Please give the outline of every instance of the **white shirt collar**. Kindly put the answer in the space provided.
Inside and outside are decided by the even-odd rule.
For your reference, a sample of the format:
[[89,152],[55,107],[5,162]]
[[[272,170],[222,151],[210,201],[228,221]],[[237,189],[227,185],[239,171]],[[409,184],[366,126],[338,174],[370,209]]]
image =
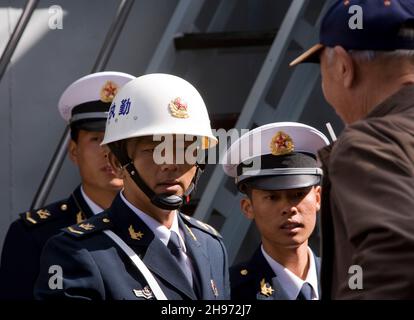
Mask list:
[[103,211],[105,210],[98,205],[92,200],[87,196],[83,189],[83,186],[81,186],[81,193],[84,199],[94,215],[95,215]]
[[174,212],[173,221],[171,228],[169,229],[165,226],[161,224],[156,220],[144,212],[137,208],[127,200],[121,190],[120,197],[125,203],[148,227],[154,234],[158,238],[167,246],[170,236],[171,231],[176,232],[179,236],[179,237],[185,253],[186,251],[185,243],[183,239],[183,235],[180,230],[178,223],[178,219],[176,211]]
[[308,273],[305,281],[300,278],[288,269],[276,261],[265,252],[262,244],[261,250],[266,260],[276,275],[279,282],[283,288],[289,300],[295,300],[297,297],[304,283],[307,282],[312,286],[313,291],[312,296],[312,300],[319,300],[318,284],[318,280],[316,267],[315,260],[312,250],[308,247],[308,255],[310,260]]

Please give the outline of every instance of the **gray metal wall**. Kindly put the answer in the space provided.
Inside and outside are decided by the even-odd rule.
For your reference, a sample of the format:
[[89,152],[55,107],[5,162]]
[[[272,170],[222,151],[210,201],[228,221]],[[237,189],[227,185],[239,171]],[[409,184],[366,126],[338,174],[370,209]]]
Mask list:
[[[117,0],[72,0],[46,1],[40,2],[20,42],[9,67],[0,84],[0,172],[0,202],[2,206],[0,217],[0,248],[10,222],[21,212],[28,208],[64,129],[64,123],[57,111],[57,103],[60,95],[71,82],[90,72],[119,3]],[[187,79],[198,87],[205,99],[211,113],[231,113],[240,111],[264,59],[267,48],[235,48],[215,51],[213,57],[208,57],[208,51],[199,51],[194,62],[189,65],[186,58],[188,53],[182,52],[172,72]],[[144,73],[154,51],[178,0],[136,0],[107,69],[131,73],[138,76]],[[291,0],[240,0],[225,30],[260,30],[277,28]],[[341,123],[324,101],[319,86],[317,86],[300,120],[326,132],[324,125],[329,120],[338,132],[341,128]],[[26,1],[10,1],[0,0],[0,51],[2,51]],[[54,201],[67,196],[79,181],[77,171],[67,158],[47,202]],[[62,30],[49,30],[48,25],[48,7],[59,4],[65,12]],[[196,23],[202,29],[211,15],[211,9],[217,4],[218,0],[209,0]],[[273,95],[269,96],[269,100],[276,100],[285,84],[275,79]],[[201,181],[200,194],[209,176],[208,171]],[[286,62],[298,53],[298,49],[289,51]],[[310,11],[310,19],[318,14],[319,6],[315,5],[314,12]],[[282,71],[281,78],[291,71],[287,68]],[[269,121],[281,121],[285,119],[269,119]]]
[[[119,4],[118,0],[74,0],[58,1],[40,1],[14,54],[9,67],[0,84],[0,191],[0,201],[2,205],[0,217],[0,247],[11,220],[16,218],[18,213],[28,209],[65,127],[57,109],[57,103],[61,94],[68,85],[78,78],[90,72]],[[149,1],[136,1],[107,69],[126,72],[136,75],[142,75],[177,1],[172,0],[153,0]],[[26,1],[2,1],[0,3],[0,50],[3,50]],[[79,182],[79,177],[76,169],[67,158],[48,201],[54,201],[67,196]],[[63,29],[50,30],[48,26],[49,17],[48,8],[53,5],[60,5],[65,13],[63,20]]]

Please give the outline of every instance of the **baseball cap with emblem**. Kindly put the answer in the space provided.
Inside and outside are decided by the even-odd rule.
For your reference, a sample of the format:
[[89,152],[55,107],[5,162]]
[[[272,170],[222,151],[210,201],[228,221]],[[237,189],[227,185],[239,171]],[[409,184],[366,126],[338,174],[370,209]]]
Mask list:
[[[330,143],[325,135],[313,127],[298,122],[277,122],[258,127],[243,135],[230,146],[223,158],[223,169],[228,176],[234,177],[238,188],[241,192],[245,192],[247,186],[257,189],[268,190],[283,190],[307,187],[319,184],[322,174],[316,156],[317,151]],[[259,166],[252,165],[256,160]]]
[[123,85],[137,77],[126,73],[109,71],[95,73],[82,77],[70,85],[61,96],[58,105],[60,113],[64,120],[70,124],[72,130],[75,128],[90,131],[104,131],[109,108],[115,95]]
[[[414,1],[410,0],[336,0],[325,15],[322,21],[319,34],[320,42],[309,49],[294,60],[289,64],[292,66],[305,62],[319,62],[319,55],[324,47],[330,47],[341,46],[346,50],[364,50],[387,51],[409,49],[414,49],[414,39],[399,33],[401,27],[405,26],[414,27]],[[359,28],[350,26],[353,16],[358,14],[362,17],[362,23]]]

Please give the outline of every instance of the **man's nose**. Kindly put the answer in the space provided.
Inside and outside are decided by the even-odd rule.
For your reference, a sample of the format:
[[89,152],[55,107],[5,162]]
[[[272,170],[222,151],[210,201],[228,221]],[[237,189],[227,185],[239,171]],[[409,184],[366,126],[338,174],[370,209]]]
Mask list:
[[164,163],[166,164],[161,164],[161,171],[176,171],[178,168],[177,164],[173,163]]
[[285,202],[284,203],[282,211],[282,215],[294,215],[299,212],[296,206],[293,202],[287,199],[283,201]]

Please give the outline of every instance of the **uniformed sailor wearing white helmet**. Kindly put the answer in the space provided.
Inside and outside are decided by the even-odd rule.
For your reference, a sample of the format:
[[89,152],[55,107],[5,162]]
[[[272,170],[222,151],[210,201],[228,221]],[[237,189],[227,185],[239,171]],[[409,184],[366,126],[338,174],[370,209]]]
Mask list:
[[[124,179],[124,187],[108,210],[82,223],[67,228],[64,233],[52,239],[45,248],[41,263],[41,274],[34,294],[40,299],[63,298],[96,300],[109,299],[139,299],[226,299],[230,297],[227,258],[221,236],[210,226],[180,213],[179,208],[194,188],[198,175],[203,169],[202,164],[181,163],[177,161],[179,151],[187,151],[197,137],[201,143],[196,145],[201,149],[213,147],[218,140],[213,136],[206,107],[202,98],[196,89],[184,79],[169,74],[149,74],[135,79],[122,88],[115,98],[109,110],[104,142],[112,151],[109,156],[112,166]],[[176,148],[180,141],[185,145],[174,149],[172,162],[156,164],[155,150],[170,137]],[[48,270],[51,265],[60,265],[64,271],[62,288],[53,290],[48,285],[49,277]],[[161,141],[155,141],[154,135],[162,135],[165,139]],[[190,137],[190,141],[180,140],[184,135]]]
[[261,236],[261,244],[250,261],[231,267],[230,274],[232,299],[289,300],[314,300],[319,298],[319,260],[308,246],[308,239],[315,227],[317,212],[320,206],[320,184],[322,172],[317,163],[316,151],[328,144],[327,138],[316,129],[300,123],[290,122],[280,122],[265,125],[257,128],[244,135],[231,145],[224,157],[224,172],[234,178],[239,190],[246,195],[241,201],[241,210],[248,219],[254,220]]
[[123,181],[116,176],[114,171],[110,167],[107,157],[108,151],[100,146],[104,133],[106,119],[109,107],[117,91],[126,83],[136,77],[125,73],[106,71],[88,75],[81,78],[69,85],[61,96],[58,105],[61,116],[70,126],[71,138],[69,142],[68,153],[71,160],[78,168],[81,180],[79,185],[68,198],[21,214],[19,219],[12,223],[7,235],[3,248],[0,270],[0,299],[33,299],[33,287],[39,271],[40,254],[43,246],[50,237],[60,232],[60,229],[81,221],[107,208],[123,185]]

